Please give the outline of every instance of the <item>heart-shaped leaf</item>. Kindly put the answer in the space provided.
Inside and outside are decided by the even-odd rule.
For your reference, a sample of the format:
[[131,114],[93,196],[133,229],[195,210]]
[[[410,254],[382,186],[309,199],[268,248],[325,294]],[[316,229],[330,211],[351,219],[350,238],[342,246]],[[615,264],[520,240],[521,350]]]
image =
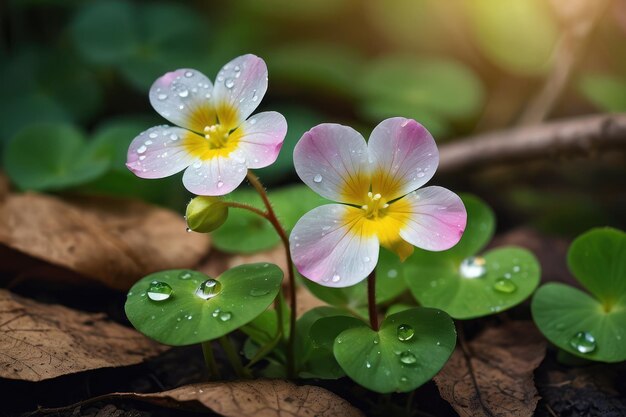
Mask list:
[[593,229],[582,235],[573,242],[568,253],[568,264],[573,274],[594,296],[564,284],[550,283],[542,286],[533,297],[532,308],[533,317],[541,332],[554,344],[571,354],[587,359],[606,362],[620,362],[626,359],[626,284],[624,280],[626,273],[626,233],[613,229]]
[[188,345],[218,338],[251,321],[265,310],[272,302],[280,290],[283,274],[278,266],[266,263],[257,263],[238,266],[223,273],[220,277],[213,279],[201,273],[187,270],[173,270],[160,272],[146,276],[135,284],[129,292],[125,307],[126,313],[133,326],[147,336],[167,345]]
[[414,308],[387,317],[377,332],[365,325],[344,330],[335,340],[333,350],[336,359],[348,376],[361,385],[371,390],[382,393],[411,391],[431,379],[444,365],[454,350],[456,342],[456,333],[452,319],[443,311],[427,308]]
[[453,258],[417,266],[413,261],[406,269],[407,284],[416,299],[424,306],[442,309],[456,319],[466,319],[484,316],[505,310],[518,304],[531,295],[539,283],[540,267],[534,256],[527,250],[515,247],[503,247],[487,252],[484,257],[471,257],[456,262]]

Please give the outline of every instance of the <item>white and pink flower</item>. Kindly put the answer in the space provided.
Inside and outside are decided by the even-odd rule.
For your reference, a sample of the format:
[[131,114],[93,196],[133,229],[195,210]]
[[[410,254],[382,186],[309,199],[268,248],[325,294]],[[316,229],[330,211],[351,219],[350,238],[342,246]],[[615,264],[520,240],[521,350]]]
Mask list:
[[342,203],[324,205],[311,210],[298,221],[290,236],[290,244],[293,260],[300,273],[309,279],[326,286],[344,287],[356,284],[367,277],[376,266],[381,245],[395,252],[403,259],[413,253],[413,246],[432,251],[447,250],[459,242],[466,225],[466,211],[460,197],[445,188],[434,186],[418,189],[430,180],[438,167],[439,157],[435,141],[427,130],[414,120],[397,117],[385,120],[374,129],[368,142],[352,128],[336,124],[321,124],[306,132],[296,146],[294,153],[295,168],[302,181],[323,197]]
[[268,74],[265,62],[259,57],[248,54],[234,59],[220,70],[214,86],[205,75],[194,69],[181,69],[162,75],[151,87],[149,95],[152,106],[166,119],[178,127],[164,125],[151,128],[137,136],[130,145],[127,158],[127,167],[138,176],[144,178],[163,178],[185,170],[183,177],[184,186],[193,194],[214,196],[227,194],[235,189],[245,178],[248,168],[264,168],[276,160],[286,135],[287,125],[285,118],[277,112],[262,112],[248,118],[257,107],[267,90]]

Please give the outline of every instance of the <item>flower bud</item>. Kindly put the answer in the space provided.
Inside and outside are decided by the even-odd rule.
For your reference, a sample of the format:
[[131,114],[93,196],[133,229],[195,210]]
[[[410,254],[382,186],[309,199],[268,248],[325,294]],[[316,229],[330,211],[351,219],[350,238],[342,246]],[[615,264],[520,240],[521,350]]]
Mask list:
[[221,226],[226,220],[228,216],[228,207],[220,197],[202,196],[198,196],[191,200],[186,209],[186,215],[187,225],[189,230],[201,233],[207,233],[215,230]]

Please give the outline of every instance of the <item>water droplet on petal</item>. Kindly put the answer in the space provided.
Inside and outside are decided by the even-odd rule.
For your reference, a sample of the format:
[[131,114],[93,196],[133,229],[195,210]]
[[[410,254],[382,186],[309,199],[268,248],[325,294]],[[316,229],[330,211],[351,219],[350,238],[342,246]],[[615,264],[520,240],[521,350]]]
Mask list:
[[146,152],[147,148],[145,145],[143,145],[139,147],[136,152],[139,154],[142,154]]
[[569,341],[570,346],[580,353],[590,353],[594,351],[597,346],[595,338],[591,333],[582,331],[575,334]]
[[409,351],[405,351],[401,353],[400,352],[399,358],[401,363],[409,365],[414,365],[417,361],[417,359],[415,355]]
[[219,188],[223,187],[224,184],[223,181],[218,181],[216,185],[217,185],[218,189]]
[[186,89],[184,89],[180,91],[179,90],[178,95],[183,98],[188,97],[189,93],[190,92]]
[[226,78],[225,85],[229,89],[233,87],[235,83],[233,79],[231,78],[227,79]]
[[194,75],[192,71],[188,71],[184,73],[185,77],[190,78]]
[[509,294],[515,292],[517,288],[516,284],[512,281],[510,279],[502,278],[498,278],[495,282],[493,286],[494,290],[498,292]]
[[166,94],[160,94],[157,96],[158,100],[163,101],[167,99],[168,97],[168,95]]
[[156,281],[152,281],[147,291],[148,298],[154,301],[160,301],[167,300],[172,295],[172,290],[171,286],[164,282]]
[[462,277],[470,279],[478,278],[484,276],[487,272],[485,259],[481,257],[468,257],[462,261],[460,267],[459,271]]
[[340,275],[336,274],[332,276],[332,282],[336,283],[340,281],[341,278]]
[[319,174],[318,174],[314,176],[313,181],[316,183],[320,183],[322,180],[322,176]]
[[371,261],[370,257],[366,256],[363,258],[363,262],[367,263]]
[[148,135],[150,137],[148,138],[154,139],[158,137],[158,134],[153,132]]
[[423,178],[425,176],[424,172],[419,172],[416,174],[418,178]]
[[414,334],[414,330],[410,325],[404,324],[402,324],[397,327],[397,334],[398,340],[403,341],[407,341],[413,338]]
[[214,297],[218,295],[221,290],[222,286],[220,282],[214,279],[210,278],[203,282],[200,286],[196,291],[195,294],[199,297],[206,300]]

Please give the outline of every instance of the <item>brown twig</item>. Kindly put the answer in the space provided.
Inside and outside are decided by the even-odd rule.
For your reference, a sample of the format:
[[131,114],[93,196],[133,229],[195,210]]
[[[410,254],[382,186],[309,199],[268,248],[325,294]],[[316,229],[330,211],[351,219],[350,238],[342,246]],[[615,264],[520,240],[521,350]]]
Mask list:
[[587,116],[567,119],[533,126],[526,126],[476,135],[440,147],[440,159],[439,172],[448,174],[468,169],[507,163],[549,158],[556,156],[571,155],[588,155],[597,150],[626,149],[626,113]]

